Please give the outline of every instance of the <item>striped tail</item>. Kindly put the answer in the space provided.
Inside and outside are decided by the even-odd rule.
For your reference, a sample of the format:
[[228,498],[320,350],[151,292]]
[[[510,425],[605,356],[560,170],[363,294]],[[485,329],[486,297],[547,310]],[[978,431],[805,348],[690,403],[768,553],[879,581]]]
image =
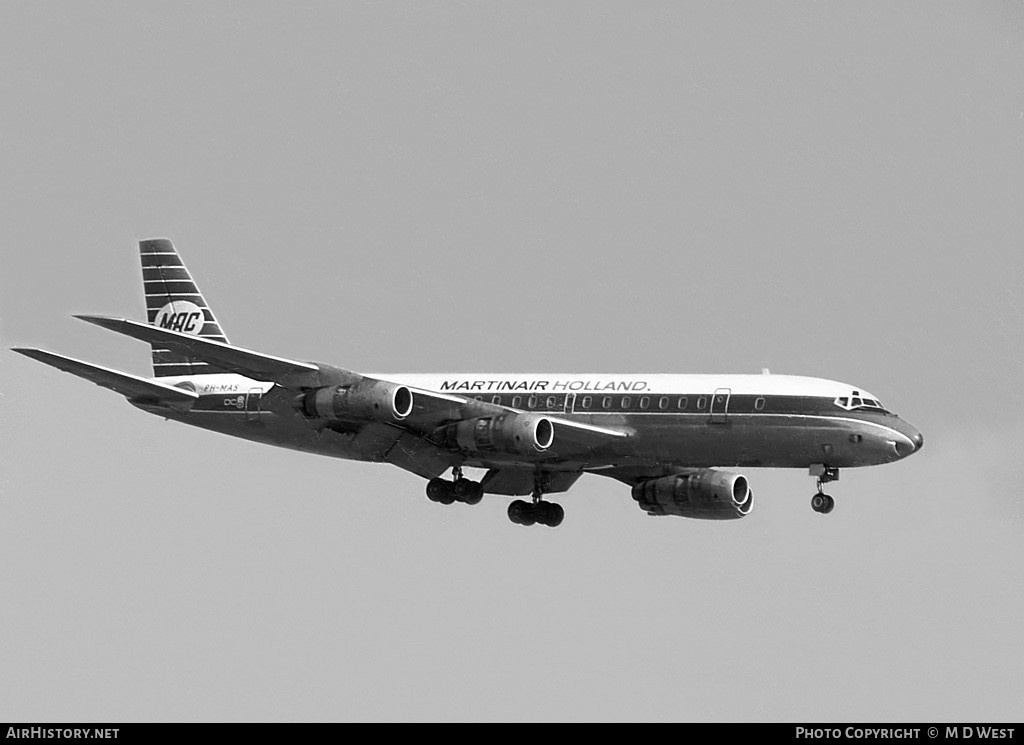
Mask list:
[[[169,239],[150,239],[139,242],[148,322],[157,326],[227,343],[227,339],[215,317]],[[191,360],[183,354],[152,344],[154,375],[158,377],[218,373],[224,371],[204,362]]]

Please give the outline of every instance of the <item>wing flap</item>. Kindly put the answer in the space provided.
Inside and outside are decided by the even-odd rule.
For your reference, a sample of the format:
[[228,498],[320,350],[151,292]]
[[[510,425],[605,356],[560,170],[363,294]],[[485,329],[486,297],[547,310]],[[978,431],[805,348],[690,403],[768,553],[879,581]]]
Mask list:
[[126,319],[91,315],[75,315],[80,319],[118,333],[143,341],[171,348],[184,354],[190,358],[215,364],[219,368],[255,379],[272,381],[285,387],[315,387],[320,385],[320,368],[313,364],[270,355],[221,342]]
[[411,387],[413,398],[413,409],[405,424],[412,428],[428,429],[443,423],[483,417],[492,417],[510,414],[527,415],[543,417],[552,423],[554,431],[553,444],[548,452],[561,458],[571,459],[594,451],[633,435],[633,429],[601,426],[549,415],[543,412],[531,412],[504,406],[455,394],[441,393]]
[[584,454],[590,454],[614,443],[620,442],[632,434],[632,430],[598,426],[556,417],[549,417],[554,429],[554,436],[551,450],[560,457],[571,458]]
[[[490,469],[481,481],[484,493],[512,496],[528,495],[532,493],[536,478],[536,473],[532,470],[513,468]],[[543,471],[542,476],[545,494],[559,493],[567,491],[583,473],[577,471]]]
[[132,400],[157,401],[177,410],[188,410],[199,397],[195,392],[173,386],[43,350],[34,348],[13,348],[12,350],[63,371],[77,376],[120,394]]
[[[454,394],[442,393],[415,388],[409,388],[413,395],[413,415],[430,416],[438,416],[450,420],[454,420],[511,413],[521,414],[534,413]],[[574,440],[588,440],[592,442],[604,442],[609,440],[627,437],[631,434],[630,430],[619,428],[599,426],[549,415],[542,412],[534,412],[547,419],[554,425],[556,433]]]
[[416,388],[409,388],[413,402],[412,411],[408,419],[411,425],[428,428],[445,422],[477,417],[492,416],[504,413],[508,410],[498,405],[483,402],[461,396],[442,393]]

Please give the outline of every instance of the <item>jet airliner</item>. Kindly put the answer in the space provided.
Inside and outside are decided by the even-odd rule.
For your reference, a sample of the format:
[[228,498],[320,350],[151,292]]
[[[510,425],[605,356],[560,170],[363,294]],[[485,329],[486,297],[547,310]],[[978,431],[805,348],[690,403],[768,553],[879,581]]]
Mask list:
[[[150,344],[154,374],[145,378],[31,347],[13,350],[119,393],[138,409],[183,423],[250,440],[338,458],[389,463],[426,479],[426,497],[440,504],[478,504],[485,494],[522,498],[511,501],[506,512],[514,524],[557,526],[565,519],[562,506],[546,497],[565,492],[584,474],[602,475],[630,486],[633,501],[648,515],[732,520],[750,514],[754,497],[746,476],[725,468],[802,468],[818,479],[811,509],[826,515],[836,503],[822,488],[839,477],[840,469],[889,463],[909,456],[924,445],[921,432],[883,406],[877,397],[859,387],[820,378],[765,374],[364,374],[326,364],[288,359],[232,345],[169,239],[149,239],[139,242],[148,323],[106,316],[78,315],[82,320]],[[464,467],[487,471],[479,481],[466,477]]]

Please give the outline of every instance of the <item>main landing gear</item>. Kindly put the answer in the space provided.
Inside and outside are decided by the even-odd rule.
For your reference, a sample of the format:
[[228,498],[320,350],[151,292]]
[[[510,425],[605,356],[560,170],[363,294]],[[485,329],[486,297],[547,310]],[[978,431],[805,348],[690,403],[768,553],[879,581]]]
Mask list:
[[811,467],[810,474],[817,476],[817,493],[812,497],[811,504],[812,510],[821,514],[828,514],[835,508],[835,502],[833,497],[823,492],[823,485],[832,481],[838,480],[839,476],[839,468],[820,465]]
[[454,467],[453,472],[453,479],[449,481],[441,478],[435,478],[428,481],[426,488],[426,495],[431,501],[448,505],[452,504],[456,501],[471,505],[479,504],[483,496],[482,486],[479,482],[464,478],[461,467]]
[[513,523],[526,526],[540,524],[549,527],[557,527],[563,522],[565,513],[563,508],[558,504],[543,500],[544,483],[542,477],[537,475],[531,501],[515,500],[508,506],[508,517]]

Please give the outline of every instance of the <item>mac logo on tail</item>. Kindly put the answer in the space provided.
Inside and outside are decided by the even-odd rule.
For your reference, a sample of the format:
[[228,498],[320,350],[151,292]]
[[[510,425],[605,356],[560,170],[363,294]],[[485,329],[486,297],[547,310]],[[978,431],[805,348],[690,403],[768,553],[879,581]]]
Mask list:
[[174,331],[195,335],[199,335],[205,323],[204,311],[192,302],[179,300],[170,302],[159,310],[154,321],[154,325]]

